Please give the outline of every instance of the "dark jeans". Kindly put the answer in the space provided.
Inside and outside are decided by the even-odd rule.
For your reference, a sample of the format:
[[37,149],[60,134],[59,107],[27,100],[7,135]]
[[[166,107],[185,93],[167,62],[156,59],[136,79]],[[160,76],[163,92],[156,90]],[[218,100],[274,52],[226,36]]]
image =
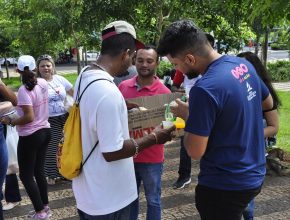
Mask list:
[[197,185],[195,191],[195,197],[196,207],[200,215],[202,220],[241,220],[242,213],[245,209],[250,201],[261,191],[261,187],[257,188],[258,189],[235,191],[219,190],[200,185]]
[[32,134],[28,136],[20,136],[18,144],[18,152],[19,176],[32,203],[36,212],[43,211],[44,205],[48,204],[47,184],[46,179],[44,173],[44,168],[45,158],[49,140],[50,140],[50,128],[45,128],[39,130]]
[[179,171],[178,171],[180,179],[181,178],[190,178],[191,174],[191,157],[189,156],[188,155],[186,150],[184,146],[183,139],[184,138],[182,135],[181,140],[180,157],[179,167]]
[[17,176],[16,174],[8,174],[10,175],[6,175],[5,186],[5,193],[4,191],[5,197],[5,201],[8,202],[17,202],[21,201],[21,197],[19,189],[18,181]]
[[125,207],[120,210],[116,211],[116,212],[105,215],[101,215],[95,216],[89,215],[78,209],[78,212],[80,220],[127,220],[129,219],[130,211],[131,204],[129,204],[129,205]]

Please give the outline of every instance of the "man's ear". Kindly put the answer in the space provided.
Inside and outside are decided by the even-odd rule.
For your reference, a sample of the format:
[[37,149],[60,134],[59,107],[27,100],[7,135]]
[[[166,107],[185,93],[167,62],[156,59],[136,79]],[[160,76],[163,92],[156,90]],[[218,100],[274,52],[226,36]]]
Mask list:
[[129,51],[130,53],[130,49],[128,49],[124,51],[120,54],[122,61],[123,61],[127,59],[127,56],[130,56]]
[[185,63],[189,64],[190,65],[194,65],[196,63],[196,59],[194,55],[191,54],[187,54],[185,57]]

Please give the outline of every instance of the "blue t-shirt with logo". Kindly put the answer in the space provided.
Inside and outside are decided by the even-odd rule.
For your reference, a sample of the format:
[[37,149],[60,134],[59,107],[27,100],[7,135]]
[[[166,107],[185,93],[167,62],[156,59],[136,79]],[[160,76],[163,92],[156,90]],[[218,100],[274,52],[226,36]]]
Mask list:
[[268,97],[269,93],[268,89],[258,76],[253,66],[247,60],[237,57],[227,56],[223,56],[210,64],[206,72],[190,91],[189,100],[189,116],[186,125],[185,131],[197,135],[210,137],[209,138],[206,150],[200,161],[200,173],[198,179],[199,184],[216,189],[227,190],[240,190],[253,189],[258,187],[262,184],[265,174],[265,152],[262,113],[262,101]]

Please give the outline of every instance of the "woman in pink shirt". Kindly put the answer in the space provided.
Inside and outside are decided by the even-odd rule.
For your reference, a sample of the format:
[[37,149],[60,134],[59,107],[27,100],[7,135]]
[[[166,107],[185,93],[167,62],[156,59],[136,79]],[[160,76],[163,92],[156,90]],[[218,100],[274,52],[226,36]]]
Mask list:
[[17,98],[18,98],[17,111],[19,118],[13,119],[6,117],[2,119],[2,123],[9,124],[13,126],[16,125],[19,136],[18,149],[19,176],[32,202],[35,211],[31,211],[28,216],[34,219],[49,219],[50,211],[48,204],[47,182],[44,173],[44,167],[45,157],[50,137],[50,125],[48,121],[48,87],[47,82],[43,79],[37,79],[36,75],[33,71],[36,66],[34,58],[32,56],[24,55],[19,58],[17,66],[18,67],[18,71],[21,75],[23,85],[19,88]]

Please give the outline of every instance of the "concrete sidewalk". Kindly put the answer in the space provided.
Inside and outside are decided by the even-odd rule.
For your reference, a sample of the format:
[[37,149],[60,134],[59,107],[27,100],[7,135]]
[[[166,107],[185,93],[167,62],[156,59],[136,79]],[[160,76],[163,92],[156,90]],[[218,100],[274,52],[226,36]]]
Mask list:
[[283,82],[279,83],[272,83],[274,88],[279,91],[290,91],[290,82]]
[[[162,220],[169,220],[177,219],[186,220],[199,220],[200,218],[195,207],[194,196],[194,189],[197,183],[197,176],[199,169],[199,164],[196,160],[192,162],[192,183],[186,188],[179,190],[173,190],[172,185],[177,178],[177,174],[179,162],[179,141],[166,146],[165,151],[165,155],[164,172],[162,178],[162,201],[163,205],[162,214]],[[290,220],[290,177],[271,177],[267,176],[263,187],[262,191],[256,199],[255,210],[255,220]],[[78,219],[76,206],[70,182],[60,182],[53,186],[49,186],[49,199],[53,214],[52,219]],[[26,219],[26,214],[33,208],[29,199],[23,187],[21,187],[22,200],[20,206],[18,206],[12,210],[6,211],[4,216],[6,220]],[[139,220],[146,220],[146,203],[143,191],[141,193],[140,211]]]

